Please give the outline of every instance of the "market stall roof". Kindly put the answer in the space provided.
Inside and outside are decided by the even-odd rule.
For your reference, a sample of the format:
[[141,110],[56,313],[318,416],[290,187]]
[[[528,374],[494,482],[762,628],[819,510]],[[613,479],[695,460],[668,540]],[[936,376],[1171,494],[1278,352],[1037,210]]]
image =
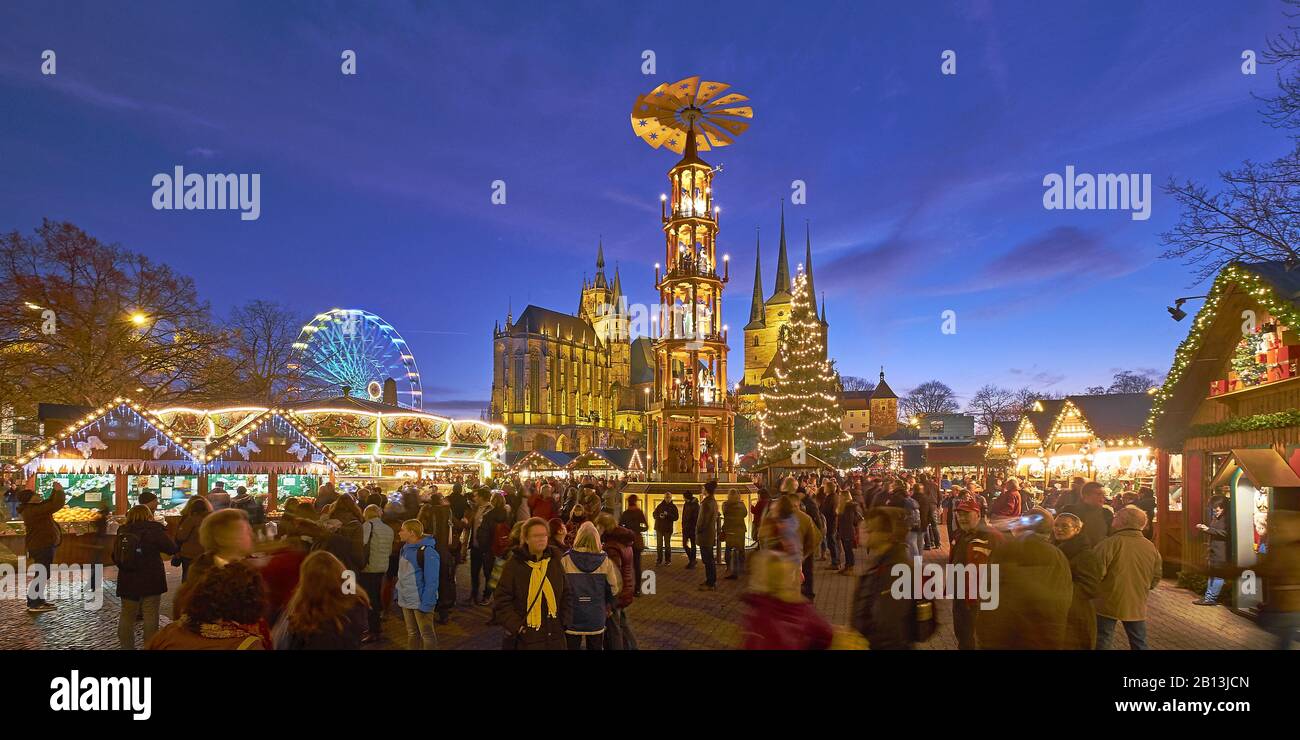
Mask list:
[[1068,396],[1066,400],[1078,409],[1087,425],[1098,438],[1106,439],[1139,437],[1151,410],[1152,404],[1151,393],[1130,393]]
[[192,448],[195,456],[200,458],[206,469],[217,472],[250,473],[325,474],[330,470],[339,468],[339,458],[294,418],[277,410],[269,409],[251,417],[227,433],[210,441],[202,448]]
[[974,467],[984,465],[985,449],[978,445],[931,445],[925,449],[924,461],[927,466],[945,466],[954,467],[963,466]]
[[1210,490],[1229,481],[1234,473],[1239,469],[1258,487],[1300,487],[1300,477],[1273,448],[1245,448],[1231,450],[1232,456],[1210,485]]
[[1146,435],[1154,435],[1157,445],[1171,449],[1178,449],[1196,411],[1205,399],[1209,383],[1221,376],[1234,346],[1241,336],[1241,311],[1261,305],[1287,326],[1300,328],[1300,271],[1281,261],[1250,262],[1227,265],[1216,277],[1205,302],[1193,321],[1187,336],[1176,351],[1172,367],[1163,386],[1154,394],[1152,409],[1144,430]]
[[516,462],[512,469],[564,470],[577,455],[568,452],[532,450],[528,452]]
[[187,473],[196,471],[200,462],[183,440],[156,415],[130,399],[119,397],[70,424],[56,437],[47,441],[19,460],[19,464],[30,472],[141,473]]
[[1009,447],[1022,447],[1029,446],[1027,439],[1031,434],[1037,441],[1037,445],[1045,444],[1052,430],[1053,426],[1065,403],[1065,399],[1041,399],[1035,402],[1033,410],[1024,413],[1018,421],[1016,429],[1008,440]]
[[[578,470],[596,467],[610,467],[625,472],[642,470],[644,467],[639,450],[628,448],[590,448],[573,459],[567,466],[572,470]],[[603,461],[603,464],[596,461]]]

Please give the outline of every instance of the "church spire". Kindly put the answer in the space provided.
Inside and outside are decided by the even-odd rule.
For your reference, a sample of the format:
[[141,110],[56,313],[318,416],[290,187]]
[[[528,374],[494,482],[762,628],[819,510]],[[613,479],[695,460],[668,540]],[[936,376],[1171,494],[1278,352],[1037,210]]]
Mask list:
[[592,287],[599,288],[607,288],[608,284],[604,273],[605,261],[603,253],[603,237],[598,240],[598,253],[596,263],[597,270]]
[[756,254],[754,283],[750,317],[750,326],[761,326],[764,322],[765,313],[763,295],[761,283],[761,251],[758,231],[756,228]]
[[826,306],[825,297],[823,291],[822,297],[821,322],[824,328],[828,326],[826,315]]
[[813,276],[810,235],[810,226],[806,219],[806,252],[804,265],[811,303],[811,312],[813,316],[817,316],[817,302]]
[[778,262],[775,289],[775,293],[779,294],[783,293],[789,295],[791,291],[791,282],[788,264],[783,198],[781,204],[781,213],[779,247]]

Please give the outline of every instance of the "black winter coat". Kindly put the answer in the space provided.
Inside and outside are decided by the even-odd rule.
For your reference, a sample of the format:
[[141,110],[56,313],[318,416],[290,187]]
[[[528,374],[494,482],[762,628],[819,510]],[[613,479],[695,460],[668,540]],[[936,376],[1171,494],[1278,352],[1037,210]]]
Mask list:
[[557,549],[548,547],[542,556],[551,558],[546,568],[546,574],[558,603],[555,617],[550,616],[550,607],[543,602],[541,626],[537,630],[526,626],[528,607],[528,590],[533,569],[527,564],[532,558],[526,546],[512,550],[506,561],[494,594],[492,603],[493,621],[504,628],[503,648],[527,650],[567,650],[566,626],[572,623],[572,613],[566,592],[566,578],[562,561],[563,553]]
[[128,532],[140,537],[140,554],[132,559],[132,567],[126,568],[117,562],[116,545],[113,552],[114,563],[119,567],[117,587],[117,593],[120,598],[136,600],[165,593],[168,589],[164,564],[161,558],[161,552],[173,556],[180,549],[167,532],[164,525],[154,520],[126,524],[119,529],[118,536]]
[[1227,553],[1228,537],[1225,511],[1225,516],[1213,516],[1207,525],[1210,529],[1206,533],[1209,538],[1207,553],[1208,565],[1212,568],[1218,568],[1227,565]]
[[891,572],[894,566],[901,563],[910,565],[906,546],[899,542],[882,556],[867,563],[866,573],[859,577],[852,604],[851,625],[866,637],[871,650],[888,650],[911,649],[916,616],[915,601],[908,599],[895,599],[890,592],[895,579]]

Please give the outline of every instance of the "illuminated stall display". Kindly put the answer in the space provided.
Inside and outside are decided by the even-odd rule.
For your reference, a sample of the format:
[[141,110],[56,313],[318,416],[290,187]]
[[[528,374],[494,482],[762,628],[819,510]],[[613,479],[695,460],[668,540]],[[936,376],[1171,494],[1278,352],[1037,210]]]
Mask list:
[[20,462],[37,489],[48,494],[55,479],[64,483],[69,495],[68,506],[74,512],[63,516],[74,516],[76,509],[102,509],[106,505],[120,515],[129,507],[132,477],[174,476],[193,476],[199,472],[200,461],[163,419],[129,399],[118,398],[69,426],[58,436],[42,443]]
[[990,468],[995,467],[1005,467],[1011,464],[1011,452],[1010,443],[1013,438],[1018,427],[1018,423],[1013,421],[993,422],[988,441],[985,447],[985,466]]
[[1134,491],[1141,486],[1153,484],[1156,471],[1156,459],[1147,437],[1143,437],[1143,429],[1152,405],[1151,395],[1147,393],[1125,393],[1071,396],[1064,399],[1044,446],[1047,463],[1052,478],[1064,482],[1073,477],[1096,480],[1108,486],[1112,493],[1118,493],[1126,482],[1133,485]]
[[[1300,382],[1294,370],[1300,347],[1300,272],[1278,261],[1229,265],[1218,274],[1183,343],[1177,348],[1166,383],[1153,395],[1153,408],[1144,431],[1153,439],[1157,453],[1158,546],[1171,569],[1204,573],[1206,537],[1196,526],[1210,522],[1212,497],[1226,496],[1229,515],[1229,568],[1251,569],[1261,547],[1267,546],[1269,513],[1278,510],[1300,510]],[[1245,589],[1245,579],[1237,579],[1229,591],[1234,608],[1249,613],[1269,586],[1266,581]]]
[[630,480],[639,480],[644,478],[644,462],[639,450],[624,448],[591,448],[576,457],[566,466],[571,475],[578,476],[614,477],[621,478],[626,477]]
[[1049,476],[1048,453],[1046,442],[1051,432],[1052,426],[1064,403],[1064,399],[1044,399],[1035,402],[1034,407],[1021,417],[1009,442],[1009,456],[1016,474],[1024,479],[1032,481],[1041,487],[1045,487],[1050,481]]
[[330,476],[338,467],[338,459],[314,434],[281,409],[273,409],[251,416],[222,436],[206,441],[203,448],[204,466],[209,486],[221,480],[227,490],[232,491],[242,485],[252,494],[265,496],[267,509],[276,510],[279,501],[287,495],[302,495],[279,490],[281,481],[290,478],[295,492],[309,487],[314,495],[315,483],[301,480]]

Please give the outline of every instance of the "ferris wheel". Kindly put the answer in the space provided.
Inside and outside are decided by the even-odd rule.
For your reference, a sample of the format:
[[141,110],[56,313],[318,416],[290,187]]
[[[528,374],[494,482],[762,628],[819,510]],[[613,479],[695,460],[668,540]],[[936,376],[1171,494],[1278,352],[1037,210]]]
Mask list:
[[422,396],[419,372],[413,355],[404,340],[393,326],[375,314],[357,309],[334,309],[315,316],[302,330],[293,345],[288,367],[293,377],[293,392],[306,398],[332,396],[348,386],[353,394],[376,401],[382,400],[384,382],[391,377],[396,382],[399,405],[416,409],[422,408]]

